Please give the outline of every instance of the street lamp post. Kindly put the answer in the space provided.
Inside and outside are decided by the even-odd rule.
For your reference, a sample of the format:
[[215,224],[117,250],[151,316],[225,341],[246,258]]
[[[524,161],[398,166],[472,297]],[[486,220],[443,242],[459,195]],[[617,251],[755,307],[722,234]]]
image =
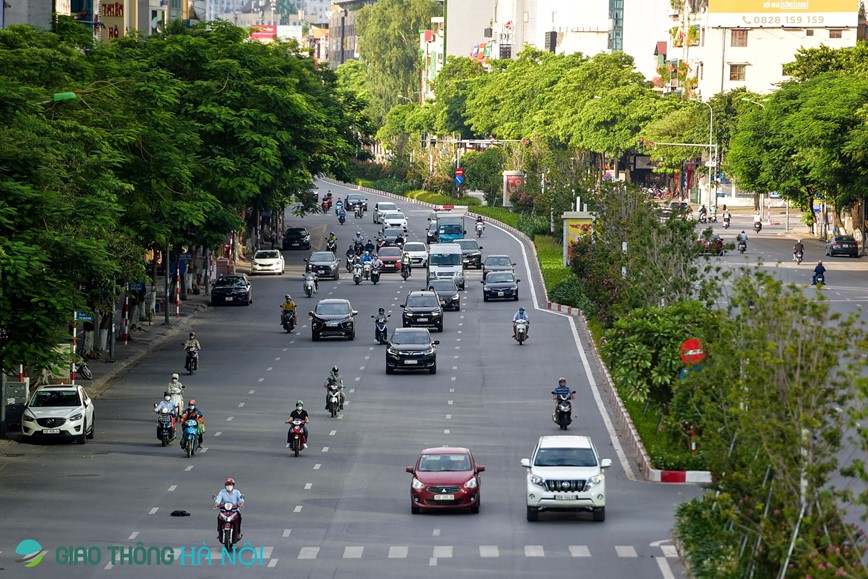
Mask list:
[[709,171],[709,193],[712,197],[709,200],[709,205],[712,215],[716,215],[717,211],[716,176],[717,161],[716,148],[713,137],[713,107],[707,102],[698,100],[694,98],[690,101],[699,102],[708,107],[710,116],[709,129],[709,159],[708,163]]

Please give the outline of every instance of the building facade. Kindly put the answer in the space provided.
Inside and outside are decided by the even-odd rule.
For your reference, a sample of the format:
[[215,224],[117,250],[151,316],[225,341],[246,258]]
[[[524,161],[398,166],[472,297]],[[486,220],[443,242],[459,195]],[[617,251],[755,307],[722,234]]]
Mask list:
[[356,31],[356,23],[358,11],[365,6],[373,4],[376,0],[333,0],[329,20],[329,33],[328,52],[330,68],[334,69],[346,62],[359,59],[359,38]]

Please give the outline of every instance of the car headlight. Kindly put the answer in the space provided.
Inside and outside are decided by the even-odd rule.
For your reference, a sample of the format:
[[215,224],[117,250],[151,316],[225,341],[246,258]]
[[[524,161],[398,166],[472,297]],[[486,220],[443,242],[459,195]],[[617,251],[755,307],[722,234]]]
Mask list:
[[451,299],[455,301],[459,300],[459,294],[456,294],[452,296]]
[[252,263],[253,266],[257,266],[259,265],[257,261],[255,260],[253,260]]
[[416,478],[414,477],[411,484],[413,489],[418,490],[423,490],[425,487],[424,483],[423,483]]
[[82,419],[83,418],[83,414],[82,412],[78,412],[69,417],[70,422],[71,421],[77,421]]
[[436,317],[442,315],[442,313],[440,312],[435,311],[433,312],[432,313],[432,317]]
[[28,412],[23,413],[22,418],[25,422],[32,422],[36,420],[36,418],[32,415]]
[[392,356],[396,356],[398,355],[398,351],[392,348],[388,348],[387,351],[387,355]]
[[302,240],[306,242],[310,240],[310,235],[305,235]]
[[545,482],[544,478],[537,475],[531,475],[530,478],[530,482],[535,485],[538,486],[544,486]]
[[484,291],[490,291],[490,287],[486,285],[483,286]]
[[473,477],[464,484],[464,488],[469,489],[473,489],[478,488],[478,481],[476,477]]
[[433,346],[432,347],[422,352],[423,355],[433,355],[435,352],[435,350]]
[[601,474],[590,477],[588,480],[588,486],[594,486],[599,484],[603,482],[604,478],[605,477]]

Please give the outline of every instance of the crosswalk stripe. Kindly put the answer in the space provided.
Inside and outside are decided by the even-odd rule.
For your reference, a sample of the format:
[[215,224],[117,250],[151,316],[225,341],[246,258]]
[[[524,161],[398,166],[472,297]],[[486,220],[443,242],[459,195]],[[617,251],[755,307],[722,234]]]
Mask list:
[[678,558],[679,556],[675,545],[667,544],[669,545],[661,545],[660,547],[663,553],[666,558]]
[[524,548],[526,557],[544,557],[544,549],[542,545],[526,545]]
[[362,557],[364,550],[364,546],[347,546],[344,550],[343,559],[357,559]]
[[572,557],[591,557],[590,551],[588,546],[582,546],[569,546],[569,550]]
[[301,547],[298,557],[300,559],[316,559],[320,549],[319,547]]
[[487,558],[495,558],[499,557],[499,550],[498,546],[479,546],[480,557]]
[[408,554],[408,546],[390,546],[388,556],[388,558],[393,559],[403,559],[407,558]]
[[617,552],[618,557],[627,558],[633,558],[637,557],[637,552],[633,546],[615,546],[616,554]]

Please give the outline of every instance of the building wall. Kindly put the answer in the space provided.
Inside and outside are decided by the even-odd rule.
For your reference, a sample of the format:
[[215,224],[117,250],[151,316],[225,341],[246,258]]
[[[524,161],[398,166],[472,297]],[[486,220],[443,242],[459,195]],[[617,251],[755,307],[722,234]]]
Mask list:
[[328,22],[330,14],[331,0],[297,0],[296,5],[299,10],[304,10],[306,21],[321,23]]
[[[45,29],[50,28],[52,20],[52,14],[54,10],[54,0],[5,0],[7,6],[5,9],[4,25],[7,26],[11,24],[28,24]],[[4,1],[0,0],[0,4]]]
[[446,31],[445,48],[447,56],[454,56],[469,57],[475,44],[488,41],[484,36],[484,29],[488,27],[493,17],[495,0],[451,0],[446,3]]
[[674,24],[670,17],[671,8],[669,0],[624,0],[624,24],[623,51],[634,58],[636,69],[644,75],[649,80],[658,76],[656,59],[654,53],[656,42],[669,40],[669,30]]

